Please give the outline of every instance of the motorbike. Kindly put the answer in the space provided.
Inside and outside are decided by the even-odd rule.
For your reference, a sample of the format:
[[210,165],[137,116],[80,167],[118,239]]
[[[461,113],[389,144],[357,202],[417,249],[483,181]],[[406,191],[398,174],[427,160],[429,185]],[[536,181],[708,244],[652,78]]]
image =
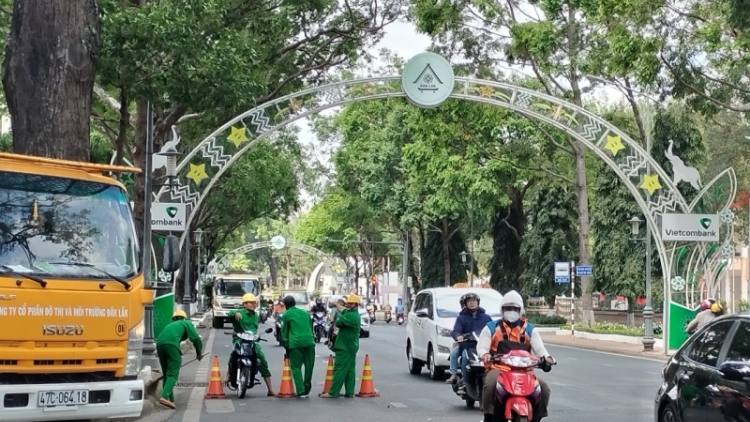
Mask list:
[[318,343],[320,342],[322,338],[326,336],[326,331],[325,312],[315,312],[313,318],[313,330],[315,337],[315,342]]
[[467,407],[472,408],[478,401],[481,407],[481,399],[485,376],[485,366],[478,355],[477,349],[478,335],[474,333],[470,333],[465,336],[461,343],[465,349],[468,357],[468,362],[464,362],[462,356],[459,357],[459,368],[465,366],[466,368],[466,379],[463,379],[460,370],[458,373],[459,378],[458,382],[452,384],[452,389],[461,399],[465,401]]
[[[267,341],[260,336],[250,331],[243,332],[226,332],[224,333],[240,340],[234,346],[230,360],[229,379],[226,384],[227,388],[237,392],[237,396],[241,399],[245,397],[247,390],[261,383],[256,378],[258,371],[257,351],[255,341]],[[271,327],[264,332],[268,333],[272,332]]]
[[390,310],[386,310],[384,311],[385,317],[384,316],[386,324],[387,323],[390,323],[392,320],[392,313]]
[[399,312],[398,314],[397,312],[397,321],[398,325],[402,325],[404,322],[404,314],[403,312]]
[[495,393],[494,422],[525,422],[535,421],[533,413],[533,406],[537,404],[541,398],[541,388],[532,369],[538,368],[548,373],[556,362],[549,362],[543,357],[532,356],[529,352],[521,350],[513,350],[504,355],[493,355],[491,361],[510,367],[510,371],[500,372]]
[[268,313],[267,309],[263,308],[261,308],[259,314],[259,319],[261,323],[265,323],[267,321],[268,317]]
[[282,313],[278,313],[275,317],[275,325],[274,336],[279,345],[282,345],[281,332],[282,323],[283,311]]
[[366,307],[370,320],[370,324],[373,324],[376,320],[375,309],[374,305],[370,304],[369,303]]

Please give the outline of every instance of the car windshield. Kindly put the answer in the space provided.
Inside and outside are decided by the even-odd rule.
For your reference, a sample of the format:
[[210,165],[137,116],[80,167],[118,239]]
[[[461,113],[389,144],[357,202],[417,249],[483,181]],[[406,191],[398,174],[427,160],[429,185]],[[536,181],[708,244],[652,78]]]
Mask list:
[[[461,307],[459,302],[463,294],[451,295],[439,296],[437,300],[437,316],[441,318],[446,318],[457,317],[461,311]],[[500,315],[501,303],[501,297],[493,295],[493,296],[479,294],[480,300],[480,306],[490,315],[496,316]]]
[[216,292],[218,296],[242,296],[247,293],[258,294],[258,280],[249,279],[247,280],[226,280],[220,279],[216,284]]
[[309,301],[308,294],[305,292],[283,292],[282,297],[290,296],[294,298],[298,306],[304,306],[308,305]]
[[10,271],[47,277],[100,279],[109,278],[103,271],[118,277],[131,278],[140,272],[140,254],[129,202],[124,191],[119,187],[101,183],[63,178],[0,171],[0,267],[0,272]]

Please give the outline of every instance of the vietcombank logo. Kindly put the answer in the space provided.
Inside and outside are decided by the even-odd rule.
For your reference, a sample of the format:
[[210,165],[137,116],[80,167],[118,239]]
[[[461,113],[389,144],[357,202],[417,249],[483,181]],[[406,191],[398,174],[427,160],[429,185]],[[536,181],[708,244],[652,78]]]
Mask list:
[[683,229],[666,229],[666,234],[669,236],[694,237],[717,237],[717,233],[716,230],[711,230],[712,220],[709,218],[704,217],[699,220],[699,224],[702,228],[702,230],[698,229],[687,230]]
[[166,207],[165,212],[170,219],[163,219],[159,220],[153,218],[151,224],[153,225],[168,226],[181,227],[183,223],[182,224],[182,219],[175,219],[179,210],[177,207]]

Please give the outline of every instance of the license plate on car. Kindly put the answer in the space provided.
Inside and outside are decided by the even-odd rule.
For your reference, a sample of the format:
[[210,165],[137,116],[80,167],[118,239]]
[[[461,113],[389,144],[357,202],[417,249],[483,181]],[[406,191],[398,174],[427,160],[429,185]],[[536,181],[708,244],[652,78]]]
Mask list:
[[38,393],[38,406],[41,407],[62,406],[79,405],[84,405],[89,403],[89,390],[57,390],[53,391],[43,391]]

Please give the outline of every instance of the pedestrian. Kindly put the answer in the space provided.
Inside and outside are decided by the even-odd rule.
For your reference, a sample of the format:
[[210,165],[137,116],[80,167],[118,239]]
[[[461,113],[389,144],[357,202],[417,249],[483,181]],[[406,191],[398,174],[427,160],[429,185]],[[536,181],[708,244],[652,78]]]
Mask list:
[[361,327],[361,320],[358,309],[360,301],[359,296],[352,294],[347,297],[345,306],[338,302],[337,306],[342,314],[336,319],[334,331],[335,335],[334,350],[335,354],[333,379],[329,391],[318,395],[323,398],[337,398],[343,385],[345,389],[345,397],[354,397],[356,377],[356,355],[359,348],[359,339]]
[[[312,322],[309,313],[300,308],[296,307],[296,300],[291,296],[287,296],[283,299],[286,309],[282,331],[283,344],[287,350],[284,358],[288,358],[297,396],[301,398],[308,398],[311,390],[315,356],[315,341],[312,329]],[[301,370],[304,365],[304,378]]]
[[[259,325],[259,318],[258,313],[254,311],[258,305],[257,299],[255,295],[251,293],[246,293],[242,298],[243,309],[230,311],[227,318],[231,323],[235,333],[241,333],[247,331],[257,334]],[[261,347],[260,342],[255,341],[255,346],[258,365],[258,371],[263,378],[267,387],[267,396],[270,397],[276,396],[272,386],[271,375],[266,358]],[[237,359],[233,352],[230,357],[228,373],[225,379],[225,383],[229,381],[231,376],[234,372],[233,367],[233,361]],[[233,343],[235,344],[241,341],[238,337],[233,337]]]
[[174,311],[171,323],[166,326],[156,340],[156,349],[163,376],[163,386],[161,396],[159,403],[172,409],[176,408],[173,391],[175,385],[178,380],[182,361],[181,342],[188,340],[192,342],[196,350],[197,360],[201,361],[203,346],[201,338],[190,320],[188,320],[185,312],[181,310]]

